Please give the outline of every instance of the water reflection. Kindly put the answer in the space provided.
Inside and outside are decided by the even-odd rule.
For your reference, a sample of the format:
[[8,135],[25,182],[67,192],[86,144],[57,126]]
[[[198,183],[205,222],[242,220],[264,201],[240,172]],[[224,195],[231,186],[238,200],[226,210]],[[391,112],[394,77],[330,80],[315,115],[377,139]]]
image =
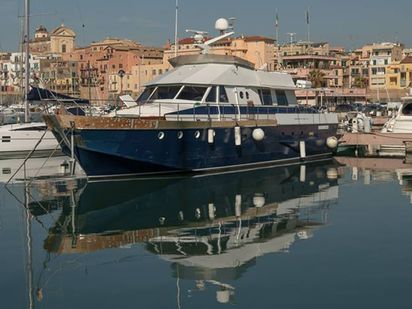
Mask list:
[[237,280],[256,263],[257,257],[270,253],[287,252],[296,241],[309,239],[318,228],[327,222],[327,209],[338,200],[338,171],[335,161],[326,161],[317,164],[283,167],[224,174],[124,181],[87,183],[74,181],[61,183],[39,182],[36,186],[40,196],[44,196],[43,201],[30,201],[29,206],[31,214],[40,220],[49,214],[58,214],[44,242],[44,248],[48,253],[68,254],[90,253],[109,248],[130,248],[139,243],[147,251],[170,263],[172,276],[178,281],[184,279],[194,281],[189,293],[204,291],[209,286],[216,288],[216,300],[221,303],[232,302],[236,289],[230,282]]
[[[12,217],[5,212],[0,211],[0,221],[6,224],[4,230],[0,225],[0,246],[3,258],[9,256],[6,244],[14,242],[24,248],[25,266],[20,266],[21,253],[16,259],[19,263],[0,263],[2,274],[6,278],[14,278],[16,272],[24,272],[27,295],[26,300],[20,299],[19,307],[62,308],[80,307],[92,303],[102,308],[115,306],[110,303],[113,294],[113,302],[123,302],[119,307],[126,307],[136,303],[136,294],[140,307],[153,308],[153,297],[149,294],[157,293],[156,304],[158,308],[173,307],[204,307],[221,303],[229,304],[234,303],[239,307],[250,307],[247,297],[248,293],[268,305],[272,303],[271,288],[278,290],[276,297],[286,304],[296,293],[290,286],[300,285],[301,294],[310,284],[313,277],[319,276],[318,284],[323,292],[316,295],[312,304],[328,295],[340,302],[339,295],[354,293],[352,279],[363,281],[363,287],[379,283],[379,277],[361,275],[364,269],[373,274],[392,275],[393,268],[384,273],[387,259],[408,254],[408,233],[402,229],[410,223],[412,208],[402,206],[408,202],[395,191],[399,183],[403,192],[412,196],[412,165],[401,160],[339,158],[319,163],[213,175],[89,183],[83,179],[33,181],[30,187],[15,184],[13,189],[20,200],[25,202],[28,209],[19,206],[21,234],[26,242],[23,247],[20,240],[1,238],[11,230],[7,225]],[[399,265],[398,273],[403,286],[407,286],[408,278],[404,273],[410,259],[404,258],[404,264],[394,259],[391,265]],[[382,223],[400,221],[381,234],[380,229]],[[347,285],[329,286],[329,282],[339,282],[347,275]],[[0,206],[12,203],[4,193]],[[330,214],[334,221],[324,228]],[[9,273],[7,267],[16,264],[15,269]],[[382,263],[373,261],[383,254]],[[356,261],[346,267],[346,259]],[[371,243],[365,252],[365,240]],[[70,299],[67,303],[62,304],[61,299]],[[277,286],[272,275],[278,276]],[[364,287],[357,297],[362,298]],[[13,285],[4,294],[14,290]]]
[[363,185],[369,185],[381,182],[388,182],[397,181],[401,187],[403,194],[409,197],[411,205],[412,203],[412,161],[399,158],[365,158],[343,157],[337,157],[336,160],[340,165],[348,167],[352,181],[363,181]]

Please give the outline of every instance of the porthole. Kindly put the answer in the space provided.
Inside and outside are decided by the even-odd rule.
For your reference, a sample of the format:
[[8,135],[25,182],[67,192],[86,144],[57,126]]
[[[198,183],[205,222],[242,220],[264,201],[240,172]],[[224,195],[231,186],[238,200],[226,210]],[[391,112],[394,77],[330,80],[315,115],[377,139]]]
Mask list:
[[159,132],[158,135],[158,139],[160,140],[164,139],[165,135],[164,132]]
[[249,99],[249,94],[246,90],[246,99]]
[[194,136],[196,139],[200,138],[200,131],[196,131],[194,135]]
[[244,98],[244,94],[241,90],[240,94],[240,98],[243,99]]
[[177,138],[180,139],[182,139],[184,134],[182,133],[184,132],[180,131],[177,133]]

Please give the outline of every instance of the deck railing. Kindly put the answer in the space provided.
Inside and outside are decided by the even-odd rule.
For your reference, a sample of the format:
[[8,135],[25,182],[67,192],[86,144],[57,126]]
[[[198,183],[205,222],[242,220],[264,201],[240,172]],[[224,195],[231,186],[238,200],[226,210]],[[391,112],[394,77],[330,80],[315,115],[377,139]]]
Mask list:
[[[149,116],[145,110],[145,107],[152,107],[152,111],[157,110],[156,115],[152,113],[150,116],[165,117],[168,119],[174,119],[179,121],[222,120],[255,120],[274,119],[276,114],[293,113],[308,113],[312,114],[317,113],[316,109],[309,107],[305,107],[297,105],[293,106],[262,105],[256,106],[248,104],[236,104],[222,103],[218,104],[212,103],[158,102],[139,105],[138,108],[137,117]],[[136,114],[124,114],[118,116],[130,116]]]

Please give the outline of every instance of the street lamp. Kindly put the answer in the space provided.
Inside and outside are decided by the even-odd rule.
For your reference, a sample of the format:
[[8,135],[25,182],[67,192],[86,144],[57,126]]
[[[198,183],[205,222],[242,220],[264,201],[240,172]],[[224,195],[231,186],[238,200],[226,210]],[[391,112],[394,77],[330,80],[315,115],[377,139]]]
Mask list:
[[125,75],[126,74],[124,70],[119,70],[118,72],[118,76],[119,76],[121,81],[120,84],[120,95],[122,95],[123,89],[123,79]]
[[[120,78],[120,91],[119,96],[121,96],[123,91],[123,79],[125,75],[125,71],[121,69],[121,70],[118,71],[118,75]],[[117,99],[116,101],[116,106],[117,104]],[[116,107],[117,109],[117,106]]]

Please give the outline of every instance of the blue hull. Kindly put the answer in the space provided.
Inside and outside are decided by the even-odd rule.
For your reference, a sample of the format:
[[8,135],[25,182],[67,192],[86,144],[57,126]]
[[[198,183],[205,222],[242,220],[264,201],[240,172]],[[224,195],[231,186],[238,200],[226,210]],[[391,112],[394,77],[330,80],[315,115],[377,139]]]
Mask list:
[[[235,146],[235,136],[233,128],[214,128],[215,134],[213,143],[208,143],[208,129],[203,128],[177,129],[129,129],[125,130],[117,129],[83,129],[75,130],[75,152],[76,158],[87,174],[92,177],[117,176],[124,176],[142,174],[184,172],[195,172],[225,169],[246,168],[284,163],[297,162],[301,160],[299,141],[306,141],[306,160],[317,159],[331,155],[332,151],[326,145],[326,139],[336,134],[336,125],[329,125],[327,130],[318,130],[318,125],[293,125],[289,126],[272,126],[262,127],[265,133],[265,138],[261,141],[254,140],[252,136],[253,127],[241,127],[241,146]],[[69,147],[63,147],[64,151],[69,155]],[[183,135],[179,140],[178,136],[182,131]]]

